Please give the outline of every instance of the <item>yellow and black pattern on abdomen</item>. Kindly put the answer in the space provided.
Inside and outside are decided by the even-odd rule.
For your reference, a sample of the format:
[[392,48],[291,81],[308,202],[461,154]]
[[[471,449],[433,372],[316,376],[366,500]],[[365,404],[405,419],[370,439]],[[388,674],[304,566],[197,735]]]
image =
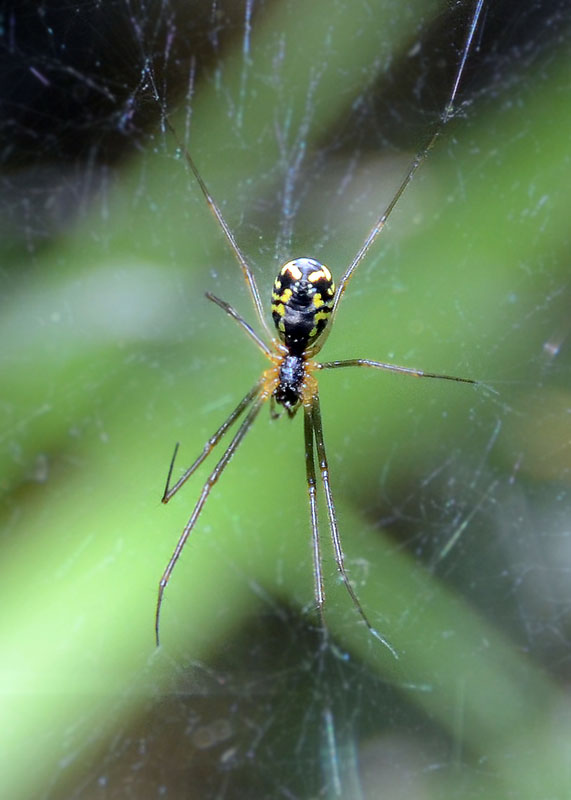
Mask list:
[[273,320],[281,340],[293,355],[300,355],[315,342],[326,326],[330,316],[335,292],[335,287],[330,271],[326,266],[311,258],[298,258],[286,263],[281,269],[274,283],[271,308]]

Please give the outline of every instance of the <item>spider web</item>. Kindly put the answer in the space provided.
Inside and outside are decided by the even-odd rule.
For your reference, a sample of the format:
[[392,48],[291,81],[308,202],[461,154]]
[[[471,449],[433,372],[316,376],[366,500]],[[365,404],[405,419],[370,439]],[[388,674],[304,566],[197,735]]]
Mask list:
[[460,110],[415,178],[347,292],[322,358],[372,358],[482,380],[480,389],[351,369],[319,376],[325,434],[348,571],[370,620],[400,652],[399,661],[368,635],[337,576],[321,508],[329,638],[324,644],[314,613],[301,420],[260,418],[216,488],[165,592],[161,650],[154,650],[153,619],[158,580],[207,473],[203,471],[164,509],[159,502],[172,448],[180,440],[179,459],[187,465],[265,367],[259,353],[203,295],[210,289],[255,321],[239,269],[160,117],[167,110],[252,266],[265,302],[280,263],[297,255],[319,258],[339,277],[396,189],[413,155],[434,128],[447,100],[473,6],[417,0],[186,2],[171,0],[61,3],[5,3],[1,12],[2,142],[1,396],[2,518],[2,796],[13,798],[277,798],[478,797],[565,798],[569,787],[569,613],[570,347],[568,253],[569,14],[565,2],[488,2],[460,94]]

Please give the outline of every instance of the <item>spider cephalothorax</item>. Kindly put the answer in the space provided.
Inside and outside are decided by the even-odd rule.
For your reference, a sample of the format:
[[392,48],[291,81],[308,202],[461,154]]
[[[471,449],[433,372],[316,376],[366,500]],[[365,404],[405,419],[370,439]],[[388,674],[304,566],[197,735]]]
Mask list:
[[303,356],[289,355],[284,355],[278,368],[278,383],[273,393],[276,402],[284,407],[292,417],[302,399],[302,393],[303,385],[306,375],[306,362]]

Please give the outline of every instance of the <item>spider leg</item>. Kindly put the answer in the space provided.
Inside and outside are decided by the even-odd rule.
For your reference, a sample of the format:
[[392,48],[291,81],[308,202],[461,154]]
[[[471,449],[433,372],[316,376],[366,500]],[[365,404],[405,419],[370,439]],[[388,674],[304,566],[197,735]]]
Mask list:
[[325,629],[324,610],[325,598],[323,578],[320,539],[318,523],[317,502],[317,488],[314,455],[314,433],[311,406],[304,405],[304,421],[305,455],[307,486],[309,502],[312,540],[312,547],[314,574],[314,584],[315,600],[321,618],[323,630]]
[[337,567],[346,588],[359,614],[370,633],[384,645],[397,660],[398,654],[389,641],[374,628],[367,617],[347,575],[336,515],[335,507],[329,477],[329,471],[325,448],[318,391],[313,396],[309,412],[309,420],[308,427],[313,428],[322,482],[324,488],[331,536]]
[[271,350],[258,336],[252,328],[231,305],[216,296],[210,292],[206,292],[206,297],[213,302],[228,314],[231,318],[237,322],[258,347],[267,357],[271,357]]
[[259,393],[263,383],[263,379],[260,379],[242,400],[220,427],[208,440],[204,446],[203,451],[172,487],[170,487],[170,481],[179,445],[179,442],[175,446],[173,456],[171,460],[164,492],[161,502],[166,504],[178,491],[206,458],[222,437],[235,421],[252,402]]
[[415,377],[440,379],[478,385],[478,381],[466,378],[444,374],[428,372],[423,370],[401,366],[383,362],[374,361],[366,359],[350,359],[330,362],[323,362],[316,364],[317,368],[322,369],[329,369],[360,366],[374,368],[411,375]]
[[379,236],[392,212],[415,175],[416,171],[425,160],[439,138],[445,126],[454,115],[457,92],[464,73],[466,63],[473,44],[475,33],[479,22],[484,0],[477,0],[473,16],[469,27],[455,79],[444,111],[433,132],[425,143],[417,152],[397,190],[388,205],[374,224],[362,245],[340,279],[335,294],[328,323],[320,338],[308,354],[312,356],[321,350],[331,330],[339,304],[350,280],[358,266],[362,262],[370,248]]
[[[177,561],[192,530],[198,519],[212,488],[216,483],[246,434],[254,421],[267,397],[264,393],[260,395],[261,386],[259,382],[251,393],[250,402],[254,402],[224,453],[207,479],[190,517],[181,535],[159,583],[155,620],[155,627],[156,643],[159,647],[159,632],[160,614],[164,592]],[[245,407],[245,400],[238,406]]]
[[179,138],[166,113],[163,114],[164,123],[173,137],[179,149],[183,154],[187,163],[195,177],[204,196],[210,210],[222,229],[228,244],[235,256],[242,270],[243,276],[248,287],[255,310],[259,320],[270,339],[271,334],[265,318],[260,295],[253,273],[237,243],[216,202],[210,193],[195,164],[187,148]]

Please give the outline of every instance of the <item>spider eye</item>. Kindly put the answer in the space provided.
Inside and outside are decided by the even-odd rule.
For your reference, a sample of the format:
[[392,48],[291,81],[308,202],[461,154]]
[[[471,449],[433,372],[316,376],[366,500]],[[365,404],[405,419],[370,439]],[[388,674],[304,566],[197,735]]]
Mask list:
[[312,258],[298,258],[286,263],[280,270],[273,286],[271,307],[273,320],[280,337],[293,354],[299,355],[315,342],[326,326],[330,316],[335,291],[335,287],[330,271],[326,266]]

